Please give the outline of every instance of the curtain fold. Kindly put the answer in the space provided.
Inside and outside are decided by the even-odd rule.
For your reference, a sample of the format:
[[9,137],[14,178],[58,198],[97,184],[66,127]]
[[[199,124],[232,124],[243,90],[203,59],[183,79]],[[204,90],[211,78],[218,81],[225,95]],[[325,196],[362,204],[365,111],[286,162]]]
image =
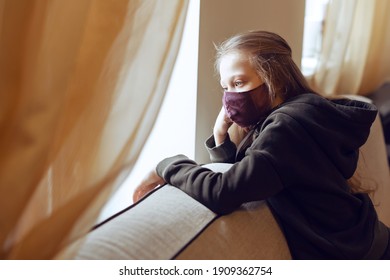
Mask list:
[[380,86],[386,81],[390,80],[390,55],[388,51],[390,44],[390,2],[386,0],[330,0],[324,22],[323,44],[317,68],[312,76],[308,79],[311,85],[319,92],[325,95],[350,94],[366,95]]
[[180,44],[188,4],[188,0],[69,0],[0,0],[0,214],[0,259],[53,259],[73,241],[82,236],[92,227],[102,207],[114,189],[118,187],[130,172],[151,129],[156,118],[166,90]]

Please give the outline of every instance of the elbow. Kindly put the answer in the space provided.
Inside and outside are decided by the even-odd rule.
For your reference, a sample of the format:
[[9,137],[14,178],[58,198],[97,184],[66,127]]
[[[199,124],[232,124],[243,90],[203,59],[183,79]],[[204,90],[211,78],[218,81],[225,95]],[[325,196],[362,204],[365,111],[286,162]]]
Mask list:
[[220,196],[216,198],[208,205],[206,205],[210,210],[219,215],[226,215],[231,213],[238,208],[241,204],[241,203],[236,202],[234,198]]
[[219,207],[217,208],[209,209],[218,215],[222,216],[223,215],[227,215],[233,212],[237,207],[235,208],[229,208]]
[[210,210],[218,215],[223,216],[221,215],[226,215],[231,213],[238,207],[232,208],[227,207],[223,207],[212,205],[214,206],[208,206],[208,207]]

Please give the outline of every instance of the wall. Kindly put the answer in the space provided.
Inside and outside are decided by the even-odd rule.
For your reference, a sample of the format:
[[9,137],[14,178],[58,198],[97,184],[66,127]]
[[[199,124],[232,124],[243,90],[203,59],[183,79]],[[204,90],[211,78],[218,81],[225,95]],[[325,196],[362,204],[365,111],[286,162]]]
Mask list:
[[286,39],[292,48],[294,61],[300,66],[302,47],[304,22],[305,0],[210,0],[200,0],[200,15],[199,40],[197,96],[196,123],[195,146],[195,159],[200,163],[209,162],[209,157],[207,152],[204,147],[204,140],[211,134],[215,119],[222,105],[221,98],[222,97],[218,79],[214,72],[213,64],[214,54],[214,49],[213,42],[217,43],[236,33],[248,30],[254,30],[258,29],[270,31],[277,33]]

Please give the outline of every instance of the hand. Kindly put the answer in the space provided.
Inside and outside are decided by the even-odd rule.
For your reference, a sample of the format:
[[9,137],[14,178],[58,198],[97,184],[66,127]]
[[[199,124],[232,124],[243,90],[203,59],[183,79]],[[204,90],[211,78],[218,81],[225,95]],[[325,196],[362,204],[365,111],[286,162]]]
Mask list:
[[154,189],[158,186],[163,184],[165,183],[164,179],[160,177],[157,173],[155,169],[154,169],[150,171],[136,188],[133,194],[133,201],[134,203],[138,201],[148,193]]
[[223,106],[219,113],[214,126],[213,132],[216,145],[217,146],[224,142],[225,139],[229,128],[233,123],[233,122],[227,115],[224,108]]

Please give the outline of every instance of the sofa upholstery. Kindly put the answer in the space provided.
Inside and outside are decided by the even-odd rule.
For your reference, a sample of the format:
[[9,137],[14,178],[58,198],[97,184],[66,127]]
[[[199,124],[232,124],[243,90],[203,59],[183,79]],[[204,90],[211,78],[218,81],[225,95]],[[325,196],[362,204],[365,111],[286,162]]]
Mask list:
[[378,88],[373,91],[366,96],[371,99],[373,103],[377,106],[379,114],[380,115],[382,124],[387,153],[388,162],[390,163],[390,81],[387,81]]
[[75,259],[170,259],[195,236],[215,218],[216,214],[210,211],[205,207],[198,203],[183,192],[171,186],[165,186],[155,191],[138,203],[100,225],[89,234],[84,244]]
[[[121,212],[104,222],[90,233],[82,242],[75,259],[217,259],[292,259],[288,247],[280,228],[267,205],[264,201],[246,203],[229,215],[218,216],[181,191],[168,184],[152,192],[136,204]],[[361,149],[358,167],[350,182],[366,188],[377,189],[372,198],[381,221],[390,227],[390,185],[389,168],[387,163],[386,150],[381,123],[378,117],[373,124],[369,138]],[[210,164],[206,166],[213,170],[222,172],[229,168],[229,164]]]
[[[291,258],[286,242],[280,229],[269,209],[263,201],[248,203],[230,215],[220,217],[178,189],[169,185],[165,185],[153,192],[136,204],[121,212],[99,225],[89,234],[75,257],[77,259],[199,259],[287,259]],[[223,172],[229,168],[231,164],[209,164],[205,166],[215,171]],[[273,242],[272,246],[264,246],[264,241]],[[256,249],[263,247],[263,250]]]

